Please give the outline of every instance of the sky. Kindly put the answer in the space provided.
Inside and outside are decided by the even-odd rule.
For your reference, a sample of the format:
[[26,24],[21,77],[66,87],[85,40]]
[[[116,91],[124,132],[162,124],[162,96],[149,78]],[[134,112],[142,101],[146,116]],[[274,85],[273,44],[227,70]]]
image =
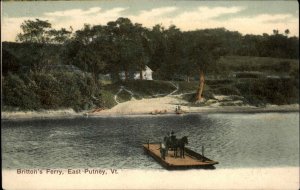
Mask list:
[[211,28],[218,28],[223,27],[231,31],[237,31],[243,34],[256,34],[260,35],[264,33],[272,34],[274,29],[280,30],[278,31],[283,34],[286,29],[290,29],[290,36],[299,36],[299,6],[297,1],[247,1],[229,0],[225,1],[173,0],[101,0],[97,1],[8,1],[2,2],[2,8],[1,37],[2,41],[15,41],[16,35],[21,32],[20,25],[26,20],[33,20],[37,18],[41,20],[48,20],[55,29],[65,28],[69,29],[70,25],[75,30],[83,28],[84,24],[97,25],[105,25],[108,21],[113,21],[120,17],[126,17],[135,23],[139,23],[146,27],[150,28],[156,24],[160,24],[167,28],[169,25],[175,25],[183,31]]

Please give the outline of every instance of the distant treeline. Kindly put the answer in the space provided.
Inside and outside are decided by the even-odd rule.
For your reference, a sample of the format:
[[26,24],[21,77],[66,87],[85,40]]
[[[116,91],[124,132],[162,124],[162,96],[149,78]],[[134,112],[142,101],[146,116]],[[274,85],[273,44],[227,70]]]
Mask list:
[[[295,59],[299,59],[299,38],[289,36],[289,29],[285,30],[283,34],[275,29],[272,35],[265,34],[259,35],[243,35],[235,31],[229,31],[224,28],[198,30],[185,32],[173,25],[168,28],[156,24],[153,28],[147,28],[137,23],[133,23],[127,18],[120,18],[105,25],[85,25],[82,29],[74,31],[63,28],[58,30],[52,28],[51,23],[38,19],[25,21],[21,26],[22,32],[16,36],[17,43],[9,42],[3,42],[2,60],[4,96],[3,100],[5,105],[18,106],[23,109],[29,109],[67,107],[71,105],[78,110],[102,105],[101,94],[101,87],[98,83],[100,74],[110,74],[113,81],[121,81],[120,73],[124,73],[125,81],[133,78],[133,72],[140,72],[140,79],[143,79],[142,71],[148,65],[154,72],[152,78],[162,80],[175,80],[177,76],[182,76],[187,79],[197,76],[201,79],[197,93],[197,100],[201,99],[206,73],[222,72],[225,68],[218,65],[219,58],[230,55],[269,57]],[[60,72],[53,72],[54,65],[63,66],[76,66],[75,71],[73,67],[59,67],[64,69]],[[76,94],[78,98],[72,98],[70,93]],[[283,63],[282,68],[291,65]]]
[[[108,22],[107,25],[86,25],[80,30],[74,32],[64,29],[58,30],[52,29],[51,24],[47,21],[42,21],[38,19],[34,21],[25,21],[21,26],[23,33],[18,34],[17,39],[20,43],[3,43],[4,68],[4,72],[15,71],[16,67],[26,67],[32,70],[41,70],[45,65],[52,64],[70,64],[75,65],[84,71],[91,72],[95,78],[101,73],[109,73],[117,80],[119,79],[118,75],[121,71],[125,73],[125,78],[130,78],[131,71],[142,71],[147,64],[152,70],[156,72],[156,77],[162,79],[171,79],[175,75],[193,76],[199,72],[198,70],[217,70],[219,66],[214,64],[220,56],[227,55],[251,56],[299,59],[299,37],[290,37],[288,28],[282,35],[278,30],[274,30],[272,35],[265,34],[259,35],[243,35],[235,31],[229,31],[224,28],[198,30],[185,32],[173,25],[166,29],[160,25],[156,25],[151,29],[143,27],[141,24],[133,23],[127,18],[120,18],[115,21]],[[10,63],[14,61],[16,65]]]

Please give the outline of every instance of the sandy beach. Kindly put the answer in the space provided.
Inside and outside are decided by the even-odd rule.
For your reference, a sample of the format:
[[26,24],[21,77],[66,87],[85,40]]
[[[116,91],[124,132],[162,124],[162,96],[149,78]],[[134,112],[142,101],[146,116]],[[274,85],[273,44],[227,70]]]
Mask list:
[[209,105],[191,105],[186,101],[182,99],[178,96],[164,96],[166,97],[144,99],[138,100],[133,99],[133,100],[118,104],[110,109],[106,109],[102,110],[98,109],[81,112],[76,112],[72,109],[56,110],[30,111],[22,111],[6,112],[8,111],[1,112],[2,119],[19,119],[42,118],[58,118],[81,117],[87,117],[91,116],[96,117],[122,116],[139,115],[156,115],[175,114],[175,110],[176,106],[180,105],[182,111],[187,114],[188,113],[249,113],[272,112],[299,112],[299,104],[283,105],[267,105],[263,107],[258,107],[247,105],[221,106],[219,101],[213,103]]
[[279,105],[267,105],[264,107],[257,107],[248,105],[236,106],[238,105],[230,106],[221,106],[219,102],[214,103],[207,106],[189,106],[188,102],[181,99],[177,96],[167,96],[160,98],[156,98],[137,100],[132,100],[127,102],[121,103],[112,108],[113,109],[104,110],[97,112],[89,113],[89,115],[127,115],[146,114],[150,114],[154,115],[159,114],[175,114],[176,105],[177,107],[179,104],[184,113],[222,113],[251,112],[295,112],[299,111],[299,104],[283,105],[277,106]]

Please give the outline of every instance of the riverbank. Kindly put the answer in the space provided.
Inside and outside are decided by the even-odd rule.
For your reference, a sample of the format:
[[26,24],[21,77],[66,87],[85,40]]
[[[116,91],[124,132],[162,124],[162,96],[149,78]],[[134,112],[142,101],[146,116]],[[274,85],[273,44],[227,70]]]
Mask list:
[[76,112],[72,109],[63,109],[61,110],[50,110],[32,111],[7,111],[1,112],[1,119],[9,120],[18,119],[22,119],[41,118],[67,118],[78,117],[83,116],[83,113],[77,112]]
[[179,105],[181,109],[184,114],[193,113],[251,113],[274,112],[299,112],[299,104],[283,105],[267,105],[263,107],[259,107],[248,105],[240,105],[222,106],[219,102],[215,102],[211,104],[207,105],[192,105],[177,96],[164,96],[166,97],[136,100],[134,99],[117,105],[110,109],[103,109],[105,110],[98,109],[82,112],[76,112],[72,109],[58,110],[27,111],[19,111],[9,112],[7,111],[1,112],[2,119],[10,120],[15,119],[45,118],[61,118],[84,117],[106,117],[119,116],[156,115],[174,115],[176,107]]
[[222,106],[218,102],[208,105],[191,105],[187,102],[182,99],[175,97],[167,96],[167,97],[147,99],[137,100],[132,100],[127,102],[121,103],[117,105],[111,109],[92,112],[88,114],[93,116],[102,115],[139,115],[141,114],[152,115],[175,114],[175,108],[179,105],[183,113],[240,113],[238,112],[244,113],[267,112],[299,112],[299,104],[283,105],[267,105],[263,107],[259,107],[248,105],[242,105]]

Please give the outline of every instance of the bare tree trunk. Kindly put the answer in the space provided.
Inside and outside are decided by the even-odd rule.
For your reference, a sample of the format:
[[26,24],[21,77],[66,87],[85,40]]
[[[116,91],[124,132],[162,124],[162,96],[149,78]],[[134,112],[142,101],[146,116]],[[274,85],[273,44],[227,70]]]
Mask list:
[[140,80],[143,80],[143,73],[141,68],[140,73]]
[[190,79],[189,75],[187,75],[187,81],[189,84]]
[[197,92],[196,101],[199,102],[203,101],[202,93],[203,93],[204,88],[205,76],[203,71],[201,69],[199,72],[199,86]]

